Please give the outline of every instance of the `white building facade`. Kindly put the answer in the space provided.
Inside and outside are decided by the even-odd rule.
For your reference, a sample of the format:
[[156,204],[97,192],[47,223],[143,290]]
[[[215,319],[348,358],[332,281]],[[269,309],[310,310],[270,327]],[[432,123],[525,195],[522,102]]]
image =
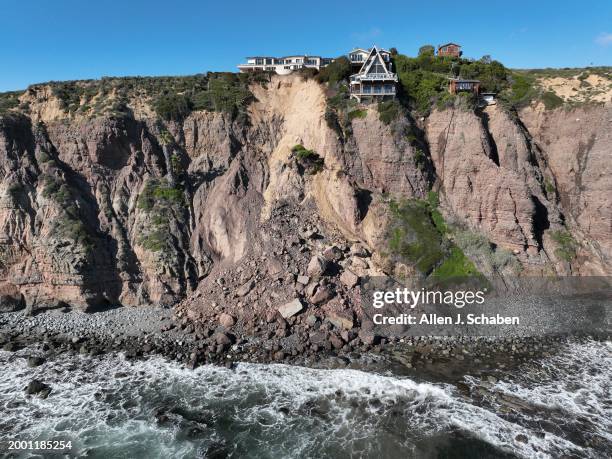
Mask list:
[[294,71],[304,68],[312,68],[319,70],[334,61],[332,58],[326,58],[319,56],[295,55],[282,57],[259,56],[247,57],[247,63],[238,65],[238,69],[242,73],[258,71],[272,71],[281,75],[288,74]]

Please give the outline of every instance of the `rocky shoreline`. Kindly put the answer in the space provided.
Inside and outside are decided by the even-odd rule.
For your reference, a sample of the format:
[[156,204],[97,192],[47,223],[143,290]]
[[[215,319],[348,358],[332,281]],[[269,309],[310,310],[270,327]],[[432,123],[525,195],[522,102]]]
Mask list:
[[27,365],[34,367],[65,354],[72,355],[94,356],[112,352],[122,352],[128,360],[156,355],[179,362],[192,369],[205,364],[221,365],[231,368],[238,362],[267,363],[275,362],[317,368],[351,368],[369,371],[381,371],[424,379],[457,383],[467,374],[487,376],[499,370],[508,370],[528,360],[554,355],[566,341],[583,339],[558,336],[550,336],[534,338],[383,338],[375,336],[370,342],[369,335],[358,335],[345,342],[346,333],[336,335],[330,321],[312,324],[313,331],[328,337],[321,342],[299,341],[301,320],[276,321],[265,324],[269,331],[263,336],[249,336],[238,330],[231,330],[230,324],[207,328],[173,315],[172,310],[158,307],[143,308],[118,308],[92,314],[73,311],[54,310],[29,317],[20,312],[0,314],[0,347],[5,351],[15,352],[26,347],[33,350],[27,359]]

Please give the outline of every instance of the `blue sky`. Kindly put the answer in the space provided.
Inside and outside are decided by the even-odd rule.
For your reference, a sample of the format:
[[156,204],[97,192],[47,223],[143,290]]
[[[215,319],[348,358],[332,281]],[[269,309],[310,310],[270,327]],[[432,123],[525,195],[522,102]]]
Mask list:
[[488,53],[508,66],[521,68],[612,65],[612,0],[582,0],[578,2],[561,0],[414,1],[308,0],[243,1],[239,0],[193,1],[121,0],[0,0],[0,91],[22,89],[35,82],[131,75],[175,75],[199,73],[209,70],[233,70],[245,56],[258,54],[277,55],[301,53],[335,56],[346,53],[353,46],[395,46],[402,53],[414,55],[422,44],[454,41],[463,45],[465,56],[477,58]]

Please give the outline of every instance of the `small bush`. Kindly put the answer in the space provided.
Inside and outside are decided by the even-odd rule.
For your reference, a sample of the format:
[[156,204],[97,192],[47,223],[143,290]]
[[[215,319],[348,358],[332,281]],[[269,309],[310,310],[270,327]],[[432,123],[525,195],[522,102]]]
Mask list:
[[396,100],[380,102],[378,105],[379,119],[383,124],[388,125],[398,117],[400,112],[400,108],[399,104]]
[[556,242],[558,246],[554,253],[559,258],[567,262],[570,262],[576,257],[578,245],[576,241],[569,231],[564,230],[551,231],[551,238]]
[[554,92],[549,91],[542,94],[541,98],[545,106],[546,110],[552,110],[559,107],[563,105],[564,101],[561,97],[557,96]]
[[184,95],[181,94],[169,93],[160,96],[154,103],[154,109],[160,118],[168,121],[173,120],[181,120],[187,116],[191,112],[193,105],[190,99]]
[[450,248],[449,253],[444,260],[432,273],[432,277],[439,279],[460,278],[476,275],[480,274],[473,263],[468,259],[459,247],[455,246]]
[[296,158],[299,164],[310,174],[315,174],[323,169],[324,165],[323,159],[317,153],[312,150],[307,149],[300,144],[293,146],[292,151]]
[[351,73],[351,68],[350,61],[344,56],[343,56],[336,59],[328,65],[320,70],[316,78],[318,82],[334,84],[342,81],[348,79]]
[[360,109],[357,109],[350,111],[347,116],[350,122],[351,121],[357,118],[362,119],[367,117],[367,110]]

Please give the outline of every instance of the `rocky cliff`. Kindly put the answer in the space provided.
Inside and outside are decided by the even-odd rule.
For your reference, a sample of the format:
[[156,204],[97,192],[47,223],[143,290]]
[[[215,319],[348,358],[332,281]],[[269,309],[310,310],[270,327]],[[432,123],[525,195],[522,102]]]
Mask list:
[[[103,306],[183,303],[184,309],[196,317],[251,309],[270,310],[294,298],[330,311],[338,321],[352,321],[355,277],[390,269],[387,241],[388,199],[424,199],[431,188],[438,192],[440,210],[446,221],[489,240],[491,247],[509,251],[521,265],[523,274],[609,274],[612,257],[612,225],[610,155],[612,148],[612,110],[609,104],[570,110],[547,111],[533,106],[518,113],[495,106],[474,110],[457,106],[433,112],[428,118],[416,120],[401,114],[389,124],[381,122],[376,106],[363,107],[363,116],[352,118],[350,136],[329,128],[325,115],[327,102],[325,89],[314,80],[287,75],[251,88],[254,97],[245,120],[223,112],[195,111],[181,121],[160,122],[143,100],[128,100],[131,116],[85,116],[67,112],[45,85],[22,95],[27,111],[16,110],[0,118],[0,288],[3,310],[25,306],[30,310],[61,305],[89,309]],[[297,155],[294,146],[301,145],[308,154]]]

